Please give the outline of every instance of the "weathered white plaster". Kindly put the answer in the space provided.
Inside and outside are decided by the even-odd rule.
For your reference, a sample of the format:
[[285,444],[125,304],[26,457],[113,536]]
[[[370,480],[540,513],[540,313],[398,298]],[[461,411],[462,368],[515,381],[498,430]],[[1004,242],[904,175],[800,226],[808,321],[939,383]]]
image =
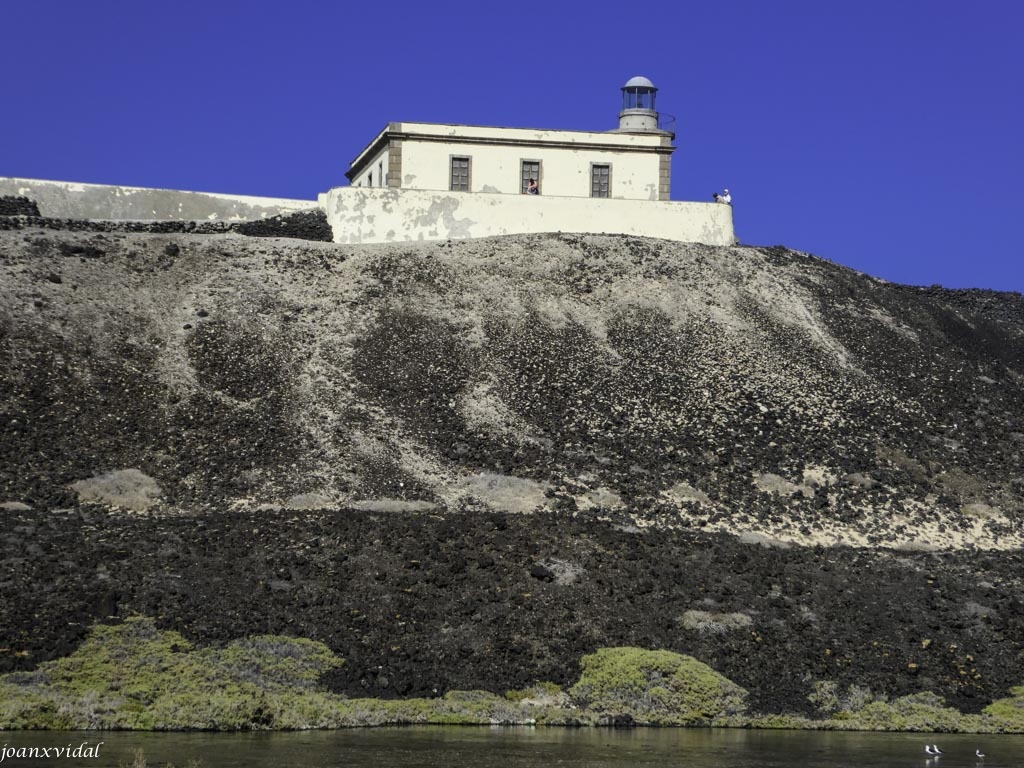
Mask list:
[[256,219],[316,208],[315,200],[298,200],[184,191],[17,178],[0,178],[0,196],[25,196],[36,202],[42,216],[57,218],[131,220],[231,220]]
[[555,232],[627,234],[714,245],[732,245],[735,241],[731,206],[717,203],[579,198],[551,196],[500,195],[380,188],[337,187],[319,197],[333,230],[335,241],[343,243],[372,243],[472,238],[511,234]]
[[[658,200],[663,176],[668,174],[668,158],[673,150],[670,133],[660,132],[633,134],[614,131],[601,132],[527,129],[419,123],[391,123],[354,160],[348,173],[352,186],[380,186],[376,181],[381,155],[387,156],[389,141],[394,140],[401,142],[401,188],[435,191],[450,191],[451,157],[470,157],[470,192],[521,194],[522,161],[540,162],[540,194],[571,197],[591,197],[591,165],[598,164],[611,166],[610,196],[617,199]],[[370,172],[375,173],[373,185],[366,184]]]
[[378,187],[387,186],[386,180],[389,169],[389,148],[386,146],[370,158],[368,163],[365,168],[352,182],[352,186],[369,187]]
[[504,194],[520,194],[521,162],[525,160],[540,162],[541,167],[539,183],[542,195],[589,198],[591,194],[591,164],[605,164],[611,166],[610,196],[615,199],[658,200],[659,158],[654,153],[624,153],[611,150],[567,149],[538,146],[519,146],[429,143],[407,141],[403,145],[402,169],[416,179],[409,188],[434,191],[449,191],[450,158],[454,155],[469,157],[471,162],[470,192],[483,192],[486,186]]

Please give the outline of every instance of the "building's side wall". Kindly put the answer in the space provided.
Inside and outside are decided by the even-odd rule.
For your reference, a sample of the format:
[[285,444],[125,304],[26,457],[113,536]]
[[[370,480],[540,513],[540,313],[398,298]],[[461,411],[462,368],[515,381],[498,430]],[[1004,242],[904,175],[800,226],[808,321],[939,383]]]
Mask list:
[[0,196],[25,196],[36,202],[43,216],[55,218],[133,220],[235,220],[258,219],[317,207],[317,201],[269,198],[132,187],[88,184],[18,178],[0,178]]
[[471,158],[471,192],[520,195],[521,161],[526,160],[539,161],[541,165],[540,189],[543,196],[591,197],[591,167],[594,163],[611,165],[611,198],[616,199],[655,201],[662,199],[662,156],[653,151],[623,151],[532,146],[453,143],[405,139],[402,146],[402,169],[401,188],[447,192],[450,188],[450,163],[453,156]]
[[390,147],[386,146],[372,157],[356,178],[352,180],[351,185],[359,187],[375,187],[388,186],[389,163],[391,154]]
[[665,201],[616,200],[543,196],[502,195],[368,188],[338,187],[319,197],[338,243],[371,243],[470,238],[525,233],[558,232],[589,233],[619,233],[717,245],[732,245],[735,241],[731,206],[725,204]]

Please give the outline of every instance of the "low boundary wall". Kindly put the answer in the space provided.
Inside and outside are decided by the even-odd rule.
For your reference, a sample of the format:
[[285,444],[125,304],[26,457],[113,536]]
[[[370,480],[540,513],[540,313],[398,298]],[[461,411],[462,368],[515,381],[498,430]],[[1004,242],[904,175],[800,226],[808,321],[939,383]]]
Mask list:
[[627,234],[714,245],[733,245],[735,241],[732,207],[726,204],[673,201],[650,201],[425,191],[381,188],[339,187],[320,195],[319,199],[334,233],[335,243],[375,243],[472,238],[500,235],[551,232]]
[[0,196],[24,197],[36,203],[42,216],[57,219],[162,221],[229,221],[261,219],[323,208],[335,242],[352,244],[442,240],[550,232],[634,235],[713,245],[732,245],[735,241],[732,207],[724,204],[677,201],[654,201],[427,191],[382,188],[338,187],[320,195],[318,200],[300,200],[0,177]]
[[38,205],[41,216],[53,218],[128,220],[239,220],[259,219],[317,208],[317,201],[284,199],[133,187],[91,184],[18,178],[0,177],[0,196],[27,197]]

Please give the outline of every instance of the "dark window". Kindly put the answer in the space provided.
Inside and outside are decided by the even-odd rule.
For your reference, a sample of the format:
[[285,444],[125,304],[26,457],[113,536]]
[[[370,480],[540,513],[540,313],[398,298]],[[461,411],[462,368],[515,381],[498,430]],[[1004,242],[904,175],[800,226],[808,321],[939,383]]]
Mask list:
[[540,161],[530,161],[524,160],[521,164],[521,193],[526,194],[531,180],[536,180],[539,186],[540,178]]
[[379,186],[384,186],[384,181],[383,166],[382,162],[378,162],[378,172]]
[[451,157],[451,180],[450,189],[454,191],[470,191],[470,157]]
[[610,197],[610,165],[591,165],[591,197],[595,197],[606,198]]

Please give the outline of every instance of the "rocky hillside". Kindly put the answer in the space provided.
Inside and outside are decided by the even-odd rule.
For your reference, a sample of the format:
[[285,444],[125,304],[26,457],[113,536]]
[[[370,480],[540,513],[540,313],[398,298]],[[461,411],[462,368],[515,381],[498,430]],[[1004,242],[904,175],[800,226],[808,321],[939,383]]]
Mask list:
[[765,711],[804,711],[816,681],[862,686],[884,696],[931,690],[972,712],[1024,681],[1021,541],[1024,536],[1024,299],[1018,294],[900,287],[785,248],[721,248],[624,237],[556,235],[381,246],[350,246],[223,234],[72,231],[34,227],[28,219],[0,235],[0,509],[6,532],[0,554],[0,669],[22,669],[74,650],[92,623],[140,613],[202,644],[265,631],[320,639],[348,661],[328,682],[337,691],[383,696],[426,695],[454,688],[504,689],[573,678],[581,655],[608,645],[637,645],[691,654],[751,691],[752,702]]

